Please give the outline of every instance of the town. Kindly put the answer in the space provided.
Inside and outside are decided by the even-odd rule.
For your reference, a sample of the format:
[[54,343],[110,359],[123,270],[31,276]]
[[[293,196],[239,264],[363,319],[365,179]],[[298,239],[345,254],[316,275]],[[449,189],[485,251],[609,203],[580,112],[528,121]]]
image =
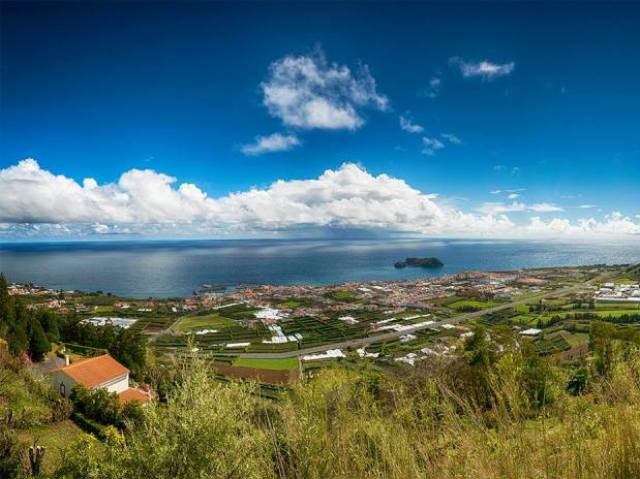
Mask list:
[[[244,377],[278,383],[290,381],[301,373],[338,360],[373,360],[385,363],[414,364],[433,355],[446,355],[454,352],[471,333],[471,326],[480,323],[489,326],[507,323],[516,334],[529,338],[543,354],[574,355],[585,349],[587,321],[592,317],[622,317],[626,314],[637,314],[640,303],[640,288],[630,280],[611,282],[616,278],[624,278],[624,266],[595,266],[588,267],[548,268],[500,272],[472,272],[406,281],[377,281],[321,286],[299,285],[255,285],[211,290],[207,287],[187,298],[156,299],[148,298],[143,300],[124,298],[101,292],[58,291],[39,286],[11,284],[9,294],[26,298],[28,309],[46,308],[85,324],[121,328],[144,337],[151,348],[161,355],[188,352],[213,359],[224,375]],[[68,343],[67,349],[82,351],[84,344]]]

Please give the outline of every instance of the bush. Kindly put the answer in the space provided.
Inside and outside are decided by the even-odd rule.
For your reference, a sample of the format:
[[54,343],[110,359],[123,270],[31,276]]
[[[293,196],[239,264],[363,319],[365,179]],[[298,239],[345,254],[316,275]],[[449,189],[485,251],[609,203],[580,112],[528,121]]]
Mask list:
[[12,479],[21,477],[23,460],[23,445],[19,442],[15,433],[4,426],[0,426],[0,478],[5,479]]
[[79,412],[73,412],[72,417],[73,421],[82,429],[86,432],[92,434],[101,440],[105,440],[108,434],[107,431],[108,427],[98,423]]

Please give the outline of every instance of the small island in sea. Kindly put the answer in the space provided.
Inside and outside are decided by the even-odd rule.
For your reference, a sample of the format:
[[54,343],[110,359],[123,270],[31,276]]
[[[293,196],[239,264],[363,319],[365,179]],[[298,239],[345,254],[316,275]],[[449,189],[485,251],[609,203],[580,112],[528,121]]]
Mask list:
[[398,269],[409,267],[435,268],[439,268],[444,266],[443,262],[437,258],[433,257],[426,257],[422,258],[416,257],[408,257],[403,261],[399,261],[394,263],[394,267]]

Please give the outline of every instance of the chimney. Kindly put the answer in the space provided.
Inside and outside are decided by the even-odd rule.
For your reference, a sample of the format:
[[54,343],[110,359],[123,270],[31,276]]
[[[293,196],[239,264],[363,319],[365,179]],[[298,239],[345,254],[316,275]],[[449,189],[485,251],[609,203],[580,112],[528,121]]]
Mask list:
[[70,359],[69,355],[65,354],[64,356],[65,366],[69,366],[70,364]]

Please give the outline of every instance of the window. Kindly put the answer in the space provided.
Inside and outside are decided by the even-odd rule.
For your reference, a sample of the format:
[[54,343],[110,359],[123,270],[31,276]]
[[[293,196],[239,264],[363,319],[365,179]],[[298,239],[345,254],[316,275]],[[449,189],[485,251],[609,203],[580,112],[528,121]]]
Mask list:
[[60,383],[60,387],[59,388],[61,396],[65,397],[66,395],[65,385],[64,383]]

